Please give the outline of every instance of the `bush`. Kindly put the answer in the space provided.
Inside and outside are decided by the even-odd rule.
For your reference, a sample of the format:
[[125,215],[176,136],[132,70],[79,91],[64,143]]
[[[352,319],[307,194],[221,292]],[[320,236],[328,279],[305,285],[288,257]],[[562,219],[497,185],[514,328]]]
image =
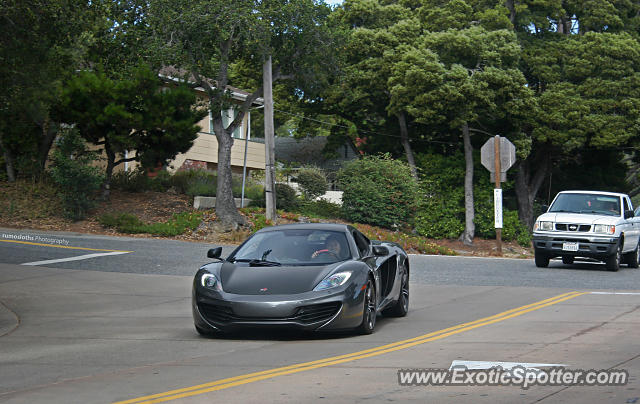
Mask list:
[[342,207],[338,204],[333,203],[321,198],[321,199],[314,201],[306,201],[302,202],[297,210],[297,212],[305,216],[311,217],[333,219],[337,219],[342,217]]
[[[290,211],[296,209],[298,205],[298,199],[296,195],[296,191],[292,187],[287,184],[279,183],[275,183],[276,199],[276,208],[281,210]],[[263,189],[262,195],[258,198],[251,198],[252,200],[250,206],[264,208],[266,199],[266,193]]]
[[307,167],[299,170],[296,179],[300,187],[303,197],[308,200],[313,200],[322,195],[327,191],[328,187],[327,179],[325,174],[321,169],[312,167]]
[[185,193],[190,196],[196,196],[215,197],[217,192],[217,186],[216,184],[200,182],[195,182],[190,184],[189,184],[187,188]]
[[411,225],[416,210],[417,184],[411,175],[408,165],[398,160],[393,160],[388,154],[379,156],[371,156],[350,162],[338,173],[338,179],[343,191],[343,212],[346,219],[354,222],[372,224],[379,226],[390,228],[396,225]]
[[97,158],[96,154],[87,150],[85,143],[75,130],[69,130],[64,132],[53,154],[53,167],[51,171],[51,176],[60,193],[64,208],[64,215],[73,220],[82,220],[86,215],[88,210],[95,205],[94,196],[104,179],[100,169],[91,165]]
[[198,183],[212,184],[215,186],[217,182],[217,178],[215,174],[206,170],[184,170],[176,172],[171,178],[170,184],[175,188],[177,192],[185,194],[191,185]]

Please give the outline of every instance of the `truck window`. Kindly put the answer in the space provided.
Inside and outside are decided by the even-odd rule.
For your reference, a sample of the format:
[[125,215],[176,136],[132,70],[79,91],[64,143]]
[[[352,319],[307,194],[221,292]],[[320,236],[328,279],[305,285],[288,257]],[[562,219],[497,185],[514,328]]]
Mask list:
[[563,212],[572,213],[595,214],[599,214],[615,216],[619,216],[621,212],[621,205],[620,198],[616,196],[612,196],[596,194],[580,193],[560,193],[557,197],[552,206],[550,207],[549,212],[554,212],[558,213]]

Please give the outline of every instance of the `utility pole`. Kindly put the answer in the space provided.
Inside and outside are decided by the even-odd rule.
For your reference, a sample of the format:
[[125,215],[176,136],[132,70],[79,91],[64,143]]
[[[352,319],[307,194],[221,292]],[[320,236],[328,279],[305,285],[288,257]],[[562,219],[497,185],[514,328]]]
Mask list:
[[275,183],[275,150],[273,110],[272,77],[272,59],[270,54],[265,61],[263,68],[264,109],[265,154],[265,186],[266,208],[266,218],[276,225],[276,206]]

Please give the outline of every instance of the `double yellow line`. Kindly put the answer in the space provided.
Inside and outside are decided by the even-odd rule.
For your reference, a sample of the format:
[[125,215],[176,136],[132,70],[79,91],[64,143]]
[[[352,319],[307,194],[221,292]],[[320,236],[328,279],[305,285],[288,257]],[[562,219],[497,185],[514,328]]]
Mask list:
[[117,250],[103,249],[90,248],[82,247],[64,246],[51,244],[39,243],[23,241],[0,239],[0,243],[1,242],[30,245],[39,246],[51,247],[65,249],[69,249],[82,250],[91,251],[114,252],[125,252],[130,253],[134,251]]
[[113,404],[124,404],[157,403],[193,396],[276,377],[334,365],[380,355],[408,348],[488,325],[512,318],[580,296],[586,293],[574,291],[513,309],[488,317],[433,332],[416,337],[373,348],[352,353],[263,371],[246,374],[189,387],[169,391],[118,402]]

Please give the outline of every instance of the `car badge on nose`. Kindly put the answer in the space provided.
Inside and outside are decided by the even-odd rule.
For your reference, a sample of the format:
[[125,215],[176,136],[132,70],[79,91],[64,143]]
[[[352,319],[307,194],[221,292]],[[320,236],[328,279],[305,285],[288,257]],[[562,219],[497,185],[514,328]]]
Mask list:
[[266,292],[268,289],[269,288],[262,288],[258,291],[262,292]]
[[577,226],[576,225],[572,225],[568,227],[570,228],[569,229],[573,231],[577,230]]

